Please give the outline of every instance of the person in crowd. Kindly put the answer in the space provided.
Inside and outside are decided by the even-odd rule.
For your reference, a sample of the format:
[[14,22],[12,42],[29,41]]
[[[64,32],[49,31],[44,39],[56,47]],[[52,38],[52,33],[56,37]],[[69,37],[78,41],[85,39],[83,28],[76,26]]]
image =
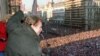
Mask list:
[[10,14],[8,15],[7,15],[2,19],[0,19],[0,56],[4,56],[4,51],[6,46],[7,40],[7,35],[6,28],[6,24],[9,18],[10,18]]
[[39,17],[35,16],[26,16],[26,18],[21,10],[20,10],[14,14],[8,21],[7,25],[8,39],[7,46],[5,52],[5,56],[41,56],[42,52],[41,51],[40,45],[39,47],[40,41],[39,34],[41,33],[42,29],[42,21]]

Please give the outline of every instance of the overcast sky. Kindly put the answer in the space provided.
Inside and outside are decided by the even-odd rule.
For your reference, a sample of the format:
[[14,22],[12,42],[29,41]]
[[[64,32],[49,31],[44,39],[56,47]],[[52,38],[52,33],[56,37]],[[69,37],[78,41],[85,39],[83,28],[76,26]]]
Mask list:
[[[26,11],[27,10],[31,10],[33,2],[33,0],[22,0],[22,4],[26,5],[25,6]],[[53,1],[51,0],[37,0],[38,5],[41,6],[46,4],[51,1]],[[65,1],[63,0],[53,0],[56,4],[58,2]]]

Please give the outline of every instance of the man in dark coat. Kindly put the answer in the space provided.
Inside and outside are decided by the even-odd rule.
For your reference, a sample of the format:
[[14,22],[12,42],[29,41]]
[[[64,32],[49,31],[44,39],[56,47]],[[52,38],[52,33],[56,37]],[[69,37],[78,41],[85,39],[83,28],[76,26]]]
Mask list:
[[7,25],[8,39],[7,46],[5,52],[5,56],[41,56],[41,50],[39,46],[40,40],[39,36],[38,36],[42,30],[42,24],[41,20],[37,17],[36,16],[30,17],[28,17],[24,18],[24,15],[22,11],[19,11],[15,13],[8,21]]

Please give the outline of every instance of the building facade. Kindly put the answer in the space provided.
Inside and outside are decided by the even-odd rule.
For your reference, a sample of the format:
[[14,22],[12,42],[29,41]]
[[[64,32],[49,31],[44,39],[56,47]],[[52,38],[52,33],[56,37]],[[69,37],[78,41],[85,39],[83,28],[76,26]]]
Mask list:
[[6,14],[7,16],[8,11],[7,4],[7,0],[0,0],[0,19],[2,19]]
[[54,23],[58,23],[62,24],[64,22],[65,12],[65,2],[53,3],[49,2],[47,5],[43,6],[41,10],[40,9],[42,16],[41,14],[42,18],[43,18],[47,21],[52,21]]
[[21,5],[21,0],[8,0],[8,10],[10,14],[13,14],[20,9]]
[[60,3],[55,3],[53,6],[53,19],[52,20],[56,22],[54,23],[63,24],[65,15],[65,2],[58,2]]
[[[100,15],[99,17],[100,11],[100,0],[66,0],[66,3],[65,8],[66,6],[65,15],[65,25],[70,26],[81,27],[82,28],[89,29],[93,29],[97,27],[98,26],[99,26],[99,21],[100,22],[99,19],[100,19]],[[98,24],[97,22],[97,20],[98,22],[99,20]]]

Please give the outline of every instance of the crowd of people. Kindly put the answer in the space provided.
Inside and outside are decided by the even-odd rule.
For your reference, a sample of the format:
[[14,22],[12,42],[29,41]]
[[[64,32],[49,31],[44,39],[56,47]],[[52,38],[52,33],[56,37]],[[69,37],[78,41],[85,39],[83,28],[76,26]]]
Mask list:
[[[59,26],[53,24],[50,24],[46,25],[46,27],[48,26],[49,27],[44,29],[46,30],[47,28],[47,33],[44,34],[45,37],[44,40],[41,41],[41,45],[44,51],[48,48],[49,50],[50,48],[51,53],[50,51],[50,56],[100,56],[100,29],[96,29],[87,31],[77,28],[73,28],[64,26],[64,27],[59,25]],[[60,34],[60,35],[55,36],[55,33]],[[49,44],[49,47],[47,47],[47,44]],[[51,31],[48,30],[52,29],[51,30]]]

